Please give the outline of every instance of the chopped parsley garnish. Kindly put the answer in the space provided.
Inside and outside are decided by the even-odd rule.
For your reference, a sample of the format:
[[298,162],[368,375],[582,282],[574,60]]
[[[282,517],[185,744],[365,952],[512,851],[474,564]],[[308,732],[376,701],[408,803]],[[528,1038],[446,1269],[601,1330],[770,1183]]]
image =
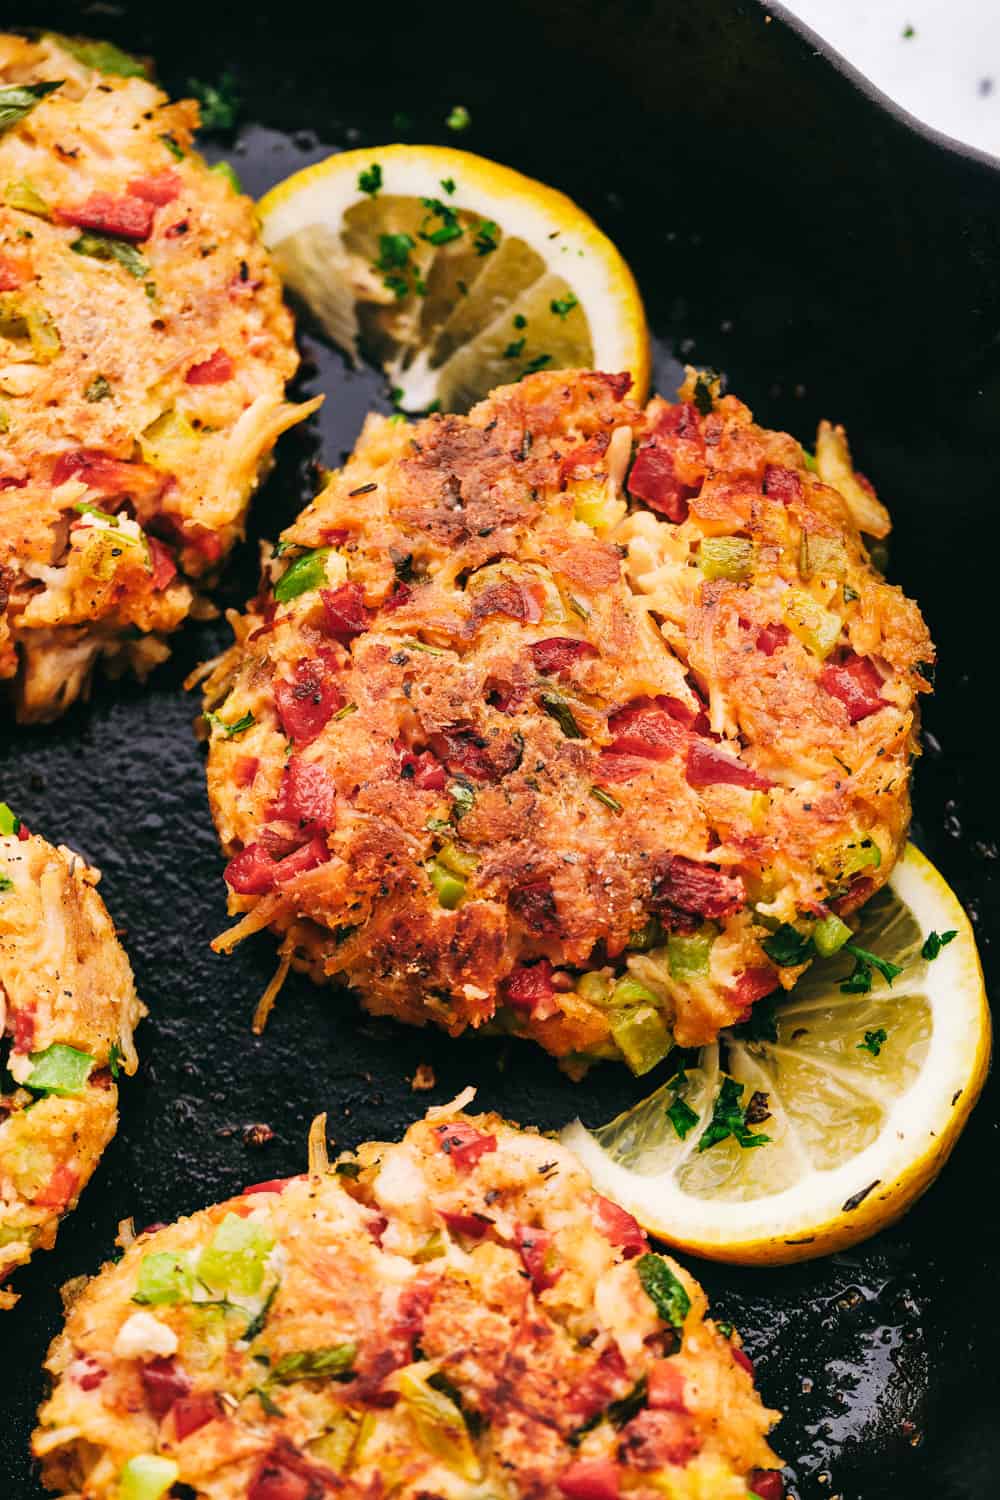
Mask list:
[[947,946],[958,935],[957,930],[949,930],[939,934],[931,929],[921,948],[921,956],[927,961],[934,961],[943,947]]
[[316,590],[326,581],[326,559],[334,548],[324,547],[312,550],[295,559],[274,586],[274,597],[277,603],[285,603],[304,593]]
[[409,260],[409,253],[415,246],[415,240],[407,232],[399,233],[381,233],[379,237],[379,257],[375,265],[378,270],[386,271],[407,267]]
[[409,286],[405,277],[395,273],[389,273],[384,276],[383,284],[388,290],[392,291],[397,300],[401,301],[408,295]]
[[256,722],[253,712],[249,710],[236,721],[226,723],[215,712],[207,711],[204,716],[211,726],[218,728],[226,739],[230,739],[246,731]]
[[477,254],[482,257],[496,250],[498,246],[498,238],[500,231],[498,225],[492,221],[481,221],[476,227],[476,231],[473,242]]
[[456,780],[449,783],[447,790],[454,804],[454,814],[456,821],[460,821],[462,817],[471,810],[475,802],[475,792],[472,786],[465,782]]
[[527,375],[534,373],[540,370],[552,361],[552,355],[548,353],[542,353],[532,359],[525,368],[522,373],[522,378]]
[[280,1358],[271,1370],[270,1379],[284,1384],[300,1380],[339,1379],[352,1379],[352,1368],[357,1352],[357,1343],[349,1342],[333,1346],[290,1353]]
[[456,189],[456,184],[453,178],[448,177],[440,180],[440,184],[443,190],[449,195],[453,195]]
[[730,1321],[720,1320],[716,1322],[717,1331],[725,1338],[730,1339],[734,1331],[734,1326]]
[[0,87],[0,134],[25,117],[37,104],[41,99],[61,86],[63,79],[59,81]]
[[200,128],[204,131],[228,131],[235,126],[239,112],[241,101],[236,90],[236,80],[230,72],[224,72],[215,85],[193,79],[189,79],[189,88],[200,104]]
[[569,312],[579,305],[577,297],[571,291],[564,298],[558,299],[554,299],[550,301],[550,310],[561,319],[565,319]]
[[123,1056],[122,1050],[118,1043],[113,1042],[109,1051],[108,1067],[113,1079],[117,1080],[121,1072],[121,1060]]
[[124,240],[111,236],[88,231],[83,233],[72,242],[70,249],[77,254],[104,261],[115,260],[134,277],[141,280],[148,274],[149,267],[135,246]]
[[173,134],[169,132],[165,132],[160,134],[159,138],[170,153],[177,160],[184,160],[185,153]]
[[380,164],[375,162],[366,170],[360,172],[357,180],[357,184],[360,191],[372,197],[377,195],[383,184],[382,170]]
[[842,950],[854,957],[855,965],[851,973],[840,985],[841,993],[869,993],[872,987],[873,970],[877,970],[889,986],[902,971],[902,966],[880,958],[870,951],[852,943],[845,943]]
[[[422,198],[422,205],[427,210],[418,233],[420,238],[435,246],[440,246],[461,237],[464,232],[458,220],[457,211],[437,198]],[[440,220],[438,227],[431,229],[426,228],[435,220]]]
[[[698,1122],[699,1116],[678,1093],[673,1102],[666,1110],[666,1114],[679,1138],[683,1141]],[[686,1081],[686,1074],[680,1073],[672,1083],[677,1083],[678,1087],[682,1086],[677,1080]]]
[[777,996],[773,994],[759,999],[753,1004],[749,1018],[733,1028],[733,1034],[742,1040],[751,1041],[777,1041],[777,1019],[776,1014]]
[[590,795],[616,815],[621,815],[623,811],[623,805],[602,787],[595,784],[590,787]]
[[646,1252],[635,1263],[641,1285],[653,1303],[660,1317],[678,1331],[682,1330],[685,1318],[690,1308],[690,1299],[683,1285],[661,1257],[651,1252]]
[[113,393],[112,388],[105,376],[98,374],[90,383],[84,393],[85,400],[92,403],[110,399]]
[[583,739],[583,735],[566,700],[558,693],[550,689],[543,689],[539,694],[539,702],[545,712],[557,722],[565,737],[573,739]]
[[14,881],[5,873],[0,875],[0,893],[8,892],[14,888]]
[[705,372],[698,375],[695,383],[693,395],[693,402],[700,415],[707,416],[713,411],[714,399],[712,389],[712,382],[717,378],[713,372]]
[[471,123],[471,117],[467,108],[463,105],[456,105],[451,110],[445,120],[446,127],[453,131],[458,132],[466,130]]
[[889,1037],[885,1028],[880,1027],[873,1030],[869,1030],[864,1033],[864,1041],[858,1045],[857,1050],[865,1050],[875,1057],[879,1056],[882,1047]]
[[747,1125],[747,1109],[740,1105],[745,1086],[727,1074],[723,1079],[719,1092],[714,1102],[712,1117],[698,1144],[699,1153],[708,1149],[731,1136],[743,1149],[758,1147],[770,1142],[771,1137],[759,1132],[751,1132]]
[[334,1167],[334,1174],[352,1179],[357,1178],[360,1174],[362,1169],[360,1163],[354,1160],[343,1160],[336,1163]]
[[770,936],[762,941],[761,946],[771,960],[780,967],[794,967],[806,962],[813,956],[814,948],[811,936],[802,934],[788,923],[784,923]]
[[522,354],[526,343],[526,338],[522,336],[520,339],[512,341],[504,348],[503,355],[504,358],[513,359],[519,358]]
[[527,319],[521,314],[516,314],[512,320],[513,326],[518,329],[524,329],[527,325]]
[[24,1082],[27,1088],[37,1092],[62,1096],[78,1094],[83,1090],[95,1065],[95,1058],[90,1054],[62,1043],[55,1043],[42,1051],[29,1054],[33,1069]]

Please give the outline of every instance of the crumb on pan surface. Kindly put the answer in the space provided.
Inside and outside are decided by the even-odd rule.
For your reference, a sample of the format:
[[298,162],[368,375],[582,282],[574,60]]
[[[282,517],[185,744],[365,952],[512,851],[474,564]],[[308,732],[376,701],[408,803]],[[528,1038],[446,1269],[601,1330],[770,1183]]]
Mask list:
[[769,1499],[783,1492],[766,1434],[779,1415],[761,1405],[738,1335],[708,1319],[704,1293],[676,1261],[653,1253],[635,1219],[594,1192],[578,1161],[559,1143],[491,1116],[461,1113],[461,1098],[412,1126],[398,1144],[370,1143],[328,1167],[323,1140],[311,1139],[311,1174],[250,1187],[238,1197],[143,1236],[77,1294],[46,1363],[55,1384],[32,1440],[47,1486],[91,1500],[118,1497],[144,1476],[143,1500],[170,1494],[217,1500],[318,1500],[327,1495],[466,1498],[494,1496],[614,1500],[621,1491],[643,1500],[744,1500],[757,1486]]
[[350,981],[370,1010],[457,1033],[474,1025],[531,1036],[576,1069],[600,1057],[622,1057],[643,1073],[676,1044],[701,1045],[802,971],[795,944],[814,931],[827,947],[846,941],[850,914],[887,880],[908,831],[910,762],[918,749],[918,697],[932,677],[933,649],[918,608],[873,567],[863,535],[884,537],[890,522],[869,484],[854,472],[842,430],[822,424],[814,459],[791,436],[757,427],[746,407],[691,372],[678,402],[630,403],[627,376],[544,371],[496,391],[466,417],[436,415],[412,426],[372,415],[350,459],[280,539],[246,615],[232,617],[237,642],[208,676],[210,804],[225,852],[234,928],[217,942],[222,950],[266,925],[282,935],[283,962]]
[[[135,1073],[137,1062],[132,1032],[142,1013],[129,964],[96,886],[100,874],[65,846],[57,848],[31,834],[0,805],[0,821],[15,830],[0,836],[0,1035],[9,1088],[0,1097],[0,1281],[38,1249],[52,1248],[61,1218],[73,1208],[117,1128],[118,1075]],[[17,1297],[7,1289],[0,1292],[0,1307],[12,1306]]]
[[96,661],[143,676],[169,653],[165,638],[205,602],[199,594],[241,532],[245,510],[278,436],[312,408],[286,403],[283,388],[297,366],[290,321],[277,278],[258,239],[252,204],[192,149],[199,111],[193,101],[172,102],[145,77],[96,72],[52,36],[36,41],[0,34],[0,86],[7,110],[0,132],[0,677],[13,678],[16,710],[22,720],[53,719],[86,689]]

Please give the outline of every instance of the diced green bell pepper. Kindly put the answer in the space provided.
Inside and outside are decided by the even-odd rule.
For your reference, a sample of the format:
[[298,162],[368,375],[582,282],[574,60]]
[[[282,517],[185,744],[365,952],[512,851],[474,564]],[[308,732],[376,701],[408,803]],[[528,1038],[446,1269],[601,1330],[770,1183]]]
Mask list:
[[177,1253],[160,1251],[147,1253],[140,1263],[136,1287],[131,1300],[143,1305],[168,1305],[190,1300],[193,1284],[191,1274]]
[[829,957],[836,953],[852,936],[851,928],[836,915],[833,914],[817,922],[812,932],[813,943],[820,956]]
[[236,171],[228,161],[222,160],[213,165],[210,169],[213,173],[227,181],[235,192],[241,194],[243,190],[242,183]]
[[334,549],[330,546],[311,550],[294,560],[274,586],[274,598],[279,603],[284,603],[304,593],[316,590],[326,582],[326,559]]
[[121,1470],[118,1494],[120,1500],[158,1500],[168,1492],[177,1480],[179,1473],[178,1464],[172,1460],[155,1454],[143,1454],[130,1459]]
[[785,623],[808,650],[821,659],[825,659],[838,641],[842,628],[842,621],[838,615],[826,609],[804,590],[790,587],[783,596],[782,609]]
[[25,1081],[26,1088],[43,1093],[68,1096],[80,1093],[97,1061],[90,1054],[61,1043],[55,1043],[42,1051],[30,1054],[32,1070]]
[[454,873],[436,859],[431,859],[426,866],[427,872],[438,896],[439,904],[449,910],[458,907],[466,892],[466,884],[464,878]]
[[686,980],[708,974],[710,954],[716,935],[710,928],[704,928],[693,934],[670,933],[667,940],[668,959],[671,977],[682,982]]
[[446,841],[437,853],[437,862],[448,870],[464,879],[474,873],[478,865],[478,858],[469,851],[462,850],[451,841]]
[[21,820],[12,811],[6,803],[0,803],[0,836],[12,836],[19,832],[21,825]]
[[731,581],[744,581],[752,575],[754,552],[753,544],[748,538],[721,536],[704,538],[699,549],[698,562],[706,579],[723,579]]
[[3,200],[5,205],[13,209],[47,219],[51,217],[51,211],[46,201],[27,178],[8,183],[4,191]]
[[612,1037],[634,1075],[641,1076],[651,1070],[670,1050],[673,1040],[658,1008],[656,998],[648,988],[630,976],[625,976],[616,983],[612,992],[610,1017]]
[[250,1295],[257,1293],[263,1281],[265,1260],[274,1243],[273,1238],[261,1224],[229,1212],[219,1225],[209,1245],[203,1250],[198,1263],[198,1276],[212,1286],[235,1294]]
[[608,977],[598,971],[590,971],[581,975],[576,982],[575,987],[576,992],[587,1002],[599,1007],[605,1006],[608,1001],[611,989]]

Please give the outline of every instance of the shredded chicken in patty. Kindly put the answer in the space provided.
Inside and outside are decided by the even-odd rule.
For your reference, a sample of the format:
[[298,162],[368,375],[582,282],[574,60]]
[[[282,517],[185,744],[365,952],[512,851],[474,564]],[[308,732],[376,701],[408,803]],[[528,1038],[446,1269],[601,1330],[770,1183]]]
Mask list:
[[241,532],[247,504],[279,434],[313,409],[285,402],[284,385],[297,366],[290,316],[282,304],[279,282],[257,237],[252,204],[191,148],[199,114],[194,101],[171,102],[146,78],[95,72],[52,37],[36,42],[0,34],[0,519],[0,677],[11,678],[19,719],[51,720],[86,690],[96,660],[144,675],[168,654],[166,639],[199,604],[199,593]]
[[762,1406],[738,1335],[709,1319],[703,1290],[675,1261],[653,1252],[635,1219],[593,1189],[578,1161],[558,1143],[489,1115],[463,1115],[459,1100],[412,1126],[399,1144],[369,1143],[329,1168],[315,1126],[310,1175],[258,1184],[237,1197],[140,1238],[81,1293],[46,1363],[55,1383],[32,1440],[48,1486],[60,1493],[100,1500],[126,1495],[184,1495],[193,1500],[322,1500],[326,1496],[520,1500],[663,1500],[779,1500],[785,1490],[766,1436],[778,1415]]
[[791,986],[812,952],[831,953],[851,937],[849,915],[886,881],[907,835],[910,761],[917,750],[917,694],[928,689],[934,652],[918,609],[873,568],[862,534],[884,536],[889,518],[868,484],[853,473],[842,431],[822,425],[815,459],[790,436],[758,428],[745,406],[692,373],[678,403],[631,404],[627,376],[542,372],[497,392],[466,416],[434,416],[412,427],[370,416],[352,458],[281,538],[246,616],[234,619],[237,643],[208,678],[210,802],[226,854],[231,910],[242,919],[217,945],[224,949],[266,925],[283,935],[282,958],[320,977],[346,977],[370,1010],[457,1032],[484,1025],[533,1037],[577,1071],[598,1057],[620,1057],[644,1073],[672,1047],[705,1044],[779,986]]
[[[11,1091],[0,1096],[0,1281],[38,1249],[52,1248],[61,1218],[73,1208],[117,1127],[117,1079],[122,1070],[131,1076],[138,1063],[131,1034],[142,1013],[129,963],[96,887],[100,874],[67,848],[56,848],[33,835],[0,803],[0,1044]],[[18,1298],[7,1289],[0,1291],[0,1307],[10,1307]]]

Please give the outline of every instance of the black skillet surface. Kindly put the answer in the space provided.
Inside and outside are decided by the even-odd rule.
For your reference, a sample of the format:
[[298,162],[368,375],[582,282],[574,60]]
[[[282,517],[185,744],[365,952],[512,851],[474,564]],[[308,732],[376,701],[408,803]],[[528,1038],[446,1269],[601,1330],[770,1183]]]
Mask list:
[[[810,438],[820,415],[847,422],[861,467],[875,476],[897,519],[891,574],[924,604],[943,657],[917,793],[918,838],[975,914],[988,970],[999,917],[992,773],[980,748],[996,709],[974,695],[991,691],[999,544],[996,443],[1000,404],[1000,176],[994,164],[940,144],[884,108],[806,37],[752,3],[511,3],[488,12],[442,5],[255,9],[174,3],[75,6],[53,2],[16,19],[104,35],[155,56],[170,88],[233,68],[246,103],[236,140],[211,142],[232,156],[252,193],[333,149],[397,138],[456,143],[512,164],[570,192],[611,232],[637,271],[657,338],[657,383],[669,392],[685,357],[723,369],[763,422]],[[251,1010],[275,963],[266,935],[221,961],[207,947],[225,922],[221,864],[211,831],[184,673],[226,636],[212,626],[189,630],[147,691],[103,687],[56,728],[0,736],[1,792],[40,832],[71,841],[104,869],[104,896],[122,927],[151,1016],[138,1033],[143,1067],[125,1091],[121,1130],[57,1247],[16,1279],[23,1301],[2,1319],[0,1496],[21,1500],[41,1494],[25,1454],[45,1347],[59,1324],[58,1284],[97,1265],[111,1249],[118,1220],[168,1220],[256,1180],[299,1170],[311,1115],[324,1108],[339,1145],[398,1133],[424,1107],[475,1081],[481,1103],[547,1128],[580,1113],[597,1124],[641,1092],[622,1071],[607,1067],[576,1088],[530,1046],[446,1039],[367,1019],[348,1000],[291,977],[263,1039],[249,1034]],[[718,1313],[742,1327],[767,1400],[787,1412],[777,1438],[802,1500],[987,1500],[1000,1494],[1000,1315],[996,1293],[998,1092],[994,1083],[940,1182],[901,1225],[855,1252],[780,1273],[697,1266]],[[254,510],[253,533],[274,536],[308,494],[311,461],[338,462],[369,404],[386,405],[372,373],[351,371],[306,332],[302,393],[329,393],[316,427],[285,440],[278,469]],[[227,603],[247,595],[254,570],[252,541],[225,580]],[[413,1095],[407,1081],[421,1060],[433,1064],[439,1084],[431,1095]],[[442,123],[454,103],[469,107],[472,126],[458,139]],[[269,1144],[254,1144],[253,1123],[274,1128]]]

